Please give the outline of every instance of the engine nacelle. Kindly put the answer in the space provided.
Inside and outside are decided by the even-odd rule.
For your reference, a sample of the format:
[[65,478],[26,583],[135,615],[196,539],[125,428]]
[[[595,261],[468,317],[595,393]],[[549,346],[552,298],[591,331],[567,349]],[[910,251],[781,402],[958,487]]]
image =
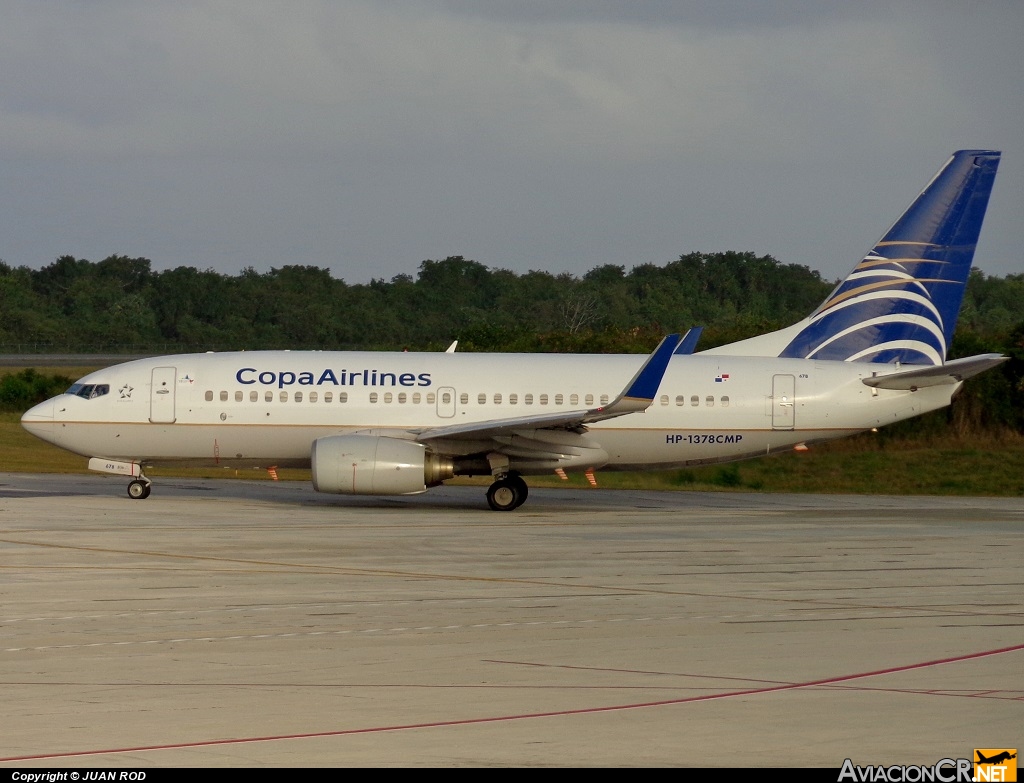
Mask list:
[[363,435],[340,435],[320,438],[313,442],[311,453],[312,481],[315,491],[338,494],[387,495],[414,494],[453,476],[454,472],[451,461],[427,452],[426,446],[415,442],[386,437]]

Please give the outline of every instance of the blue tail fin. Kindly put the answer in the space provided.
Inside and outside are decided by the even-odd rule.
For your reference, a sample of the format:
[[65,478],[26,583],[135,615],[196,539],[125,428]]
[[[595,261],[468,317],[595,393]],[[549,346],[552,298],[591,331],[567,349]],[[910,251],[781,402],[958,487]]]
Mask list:
[[904,214],[850,274],[809,318],[797,325],[779,356],[848,361],[942,365],[950,345],[1000,156],[998,151],[965,150],[956,152]]

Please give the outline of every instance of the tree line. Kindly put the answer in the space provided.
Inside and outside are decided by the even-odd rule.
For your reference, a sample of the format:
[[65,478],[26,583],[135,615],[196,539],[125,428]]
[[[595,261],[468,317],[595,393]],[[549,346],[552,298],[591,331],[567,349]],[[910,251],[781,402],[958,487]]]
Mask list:
[[663,266],[600,266],[581,276],[534,271],[519,275],[457,256],[421,262],[417,276],[403,275],[364,284],[349,284],[320,267],[289,265],[261,273],[249,268],[234,276],[187,266],[154,272],[148,259],[112,256],[96,263],[66,255],[39,270],[0,264],[0,344],[36,343],[60,350],[115,351],[122,346],[164,345],[183,350],[278,348],[305,349],[434,349],[455,339],[476,350],[565,350],[551,341],[573,343],[574,336],[609,340],[614,333],[646,333],[698,324],[728,332],[752,332],[801,317],[822,300],[832,286],[815,271],[747,253],[694,254]]
[[[581,276],[535,271],[519,274],[457,256],[422,262],[417,273],[352,285],[317,266],[286,265],[261,274],[250,267],[235,276],[186,266],[155,272],[149,260],[116,255],[97,262],[65,255],[39,270],[0,263],[0,352],[163,353],[234,349],[442,350],[457,338],[460,350],[527,352],[647,352],[665,332],[705,326],[699,350],[780,328],[807,316],[836,285],[810,268],[747,252],[690,253],[664,265],[597,266]],[[964,427],[1006,428],[1024,434],[1024,275],[988,276],[975,269],[968,284],[950,358],[989,351],[1010,354],[1014,361],[971,382],[956,409]],[[43,383],[36,377],[24,381],[29,387]]]

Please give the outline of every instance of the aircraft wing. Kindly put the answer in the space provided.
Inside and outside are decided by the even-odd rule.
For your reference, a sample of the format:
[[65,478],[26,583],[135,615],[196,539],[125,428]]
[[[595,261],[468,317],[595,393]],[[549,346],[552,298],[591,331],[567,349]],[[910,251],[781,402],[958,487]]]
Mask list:
[[1010,358],[999,354],[985,354],[976,356],[949,361],[941,365],[918,367],[897,370],[892,373],[863,378],[861,382],[871,387],[895,390],[914,390],[924,387],[958,383],[1006,361]]
[[422,442],[440,439],[471,439],[476,440],[498,436],[522,430],[553,429],[577,430],[590,423],[645,410],[651,405],[673,354],[680,342],[679,334],[670,334],[663,339],[619,395],[608,405],[594,408],[555,412],[434,427],[413,432],[416,440]]

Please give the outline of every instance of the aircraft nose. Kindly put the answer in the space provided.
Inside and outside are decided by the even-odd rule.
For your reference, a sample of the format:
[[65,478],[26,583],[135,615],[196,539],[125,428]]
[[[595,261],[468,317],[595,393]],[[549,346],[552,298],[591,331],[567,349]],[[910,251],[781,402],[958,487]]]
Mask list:
[[21,419],[22,427],[37,437],[49,442],[53,442],[53,428],[55,401],[51,398],[33,407],[24,413]]

